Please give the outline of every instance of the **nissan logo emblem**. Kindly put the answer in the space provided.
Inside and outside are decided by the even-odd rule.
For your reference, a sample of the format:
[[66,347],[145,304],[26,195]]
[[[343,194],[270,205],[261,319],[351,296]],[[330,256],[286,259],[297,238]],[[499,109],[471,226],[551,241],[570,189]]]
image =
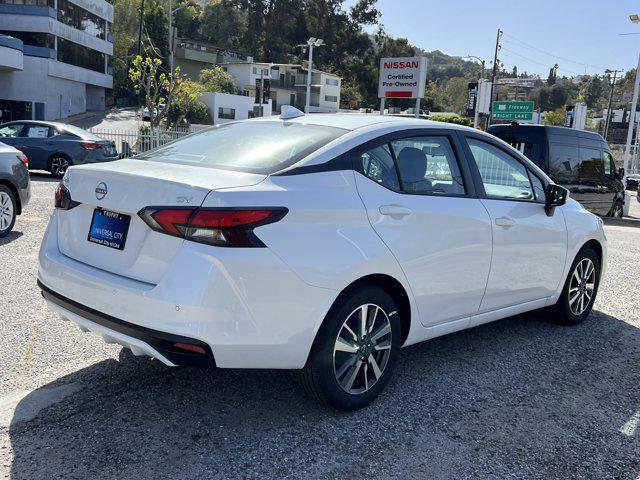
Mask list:
[[108,193],[107,186],[104,182],[100,182],[97,186],[95,190],[96,197],[98,200],[102,200],[107,194]]

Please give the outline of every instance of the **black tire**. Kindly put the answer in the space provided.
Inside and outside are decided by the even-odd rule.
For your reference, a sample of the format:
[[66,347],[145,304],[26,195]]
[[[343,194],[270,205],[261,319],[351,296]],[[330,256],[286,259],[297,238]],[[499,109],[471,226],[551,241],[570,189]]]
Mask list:
[[623,201],[617,200],[614,204],[610,212],[609,211],[609,216],[613,218],[623,218],[624,212],[624,206],[622,202]]
[[[597,254],[593,249],[586,247],[579,251],[571,266],[561,295],[557,302],[552,309],[552,313],[556,322],[567,325],[577,325],[582,323],[587,318],[591,311],[597,295],[600,279],[600,263]],[[593,288],[591,296],[587,300],[584,296],[586,305],[581,312],[576,312],[577,309],[575,303],[578,299],[572,303],[570,297],[570,290],[575,287],[575,281],[574,276],[577,272],[577,268],[580,263],[584,261],[588,264],[587,260],[590,261],[594,268],[593,277]],[[576,294],[582,293],[577,291],[571,291],[571,299]],[[588,291],[585,286],[585,291]]]
[[[305,367],[301,371],[302,384],[308,394],[322,405],[327,405],[341,411],[353,411],[367,406],[380,394],[390,379],[398,357],[401,340],[401,326],[396,304],[386,291],[376,285],[363,285],[353,290],[341,298],[333,305],[317,335]],[[368,305],[374,311],[373,307],[378,306],[384,314],[377,310],[366,317],[372,319],[373,325],[363,341],[353,339],[353,347],[359,342],[363,353],[347,353],[334,351],[339,333],[344,334],[343,325],[348,321],[359,320],[360,308]],[[343,384],[348,384],[348,377],[355,371],[353,386],[361,385],[365,389],[360,393],[351,393],[343,388],[337,379],[337,364],[343,358],[349,358],[341,366],[345,365],[353,359],[358,359],[355,364],[345,370],[346,374],[341,378],[346,379]],[[390,330],[386,335],[373,341],[374,333]],[[378,378],[374,364],[382,374]],[[384,343],[384,352],[388,350],[388,354],[381,351]],[[368,358],[374,356],[373,362]],[[387,342],[391,343],[387,349]]]
[[55,154],[49,159],[48,166],[48,170],[54,177],[59,178],[63,177],[65,172],[68,167],[73,165],[72,160],[67,156],[63,154]]
[[17,205],[15,197],[12,191],[6,185],[0,185],[0,238],[7,236],[12,231],[17,215]]

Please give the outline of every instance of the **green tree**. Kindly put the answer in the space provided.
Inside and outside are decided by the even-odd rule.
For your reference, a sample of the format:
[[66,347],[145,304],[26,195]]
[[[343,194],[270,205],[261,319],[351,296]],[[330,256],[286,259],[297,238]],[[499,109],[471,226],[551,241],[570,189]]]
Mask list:
[[579,99],[585,103],[590,108],[598,108],[605,101],[606,87],[605,83],[599,75],[593,75],[586,81],[582,83],[579,96]]
[[144,103],[149,112],[151,128],[158,127],[167,114],[173,103],[177,92],[179,88],[181,79],[178,68],[172,73],[166,73],[161,71],[162,61],[158,58],[142,57],[138,55],[133,61],[133,65],[129,70],[129,76],[134,85],[144,96]]
[[242,40],[248,25],[248,15],[246,9],[243,8],[243,2],[235,0],[214,0],[205,5],[201,20],[200,31],[203,37],[208,41],[220,47],[238,51],[243,51],[243,44]]
[[341,86],[340,97],[340,103],[343,108],[357,108],[363,100],[363,96],[360,92],[358,85],[352,82],[343,82]]
[[205,90],[202,84],[193,81],[185,77],[180,77],[177,83],[172,104],[172,108],[168,111],[167,118],[168,126],[173,127],[180,125],[189,115],[197,109],[197,105],[201,103],[199,100]]
[[111,63],[114,72],[113,85],[113,92],[116,97],[121,97],[128,96],[131,91],[131,86],[128,74],[128,70],[135,56],[137,46],[138,28],[138,19],[140,4],[140,0],[114,0],[114,22],[112,28],[114,42]]
[[567,117],[565,108],[559,108],[547,113],[544,117],[543,123],[546,125],[559,126],[564,126]]
[[214,66],[211,68],[202,70],[199,77],[200,83],[204,89],[204,91],[211,92],[217,92],[234,94],[239,92],[238,91],[233,77],[220,66]]

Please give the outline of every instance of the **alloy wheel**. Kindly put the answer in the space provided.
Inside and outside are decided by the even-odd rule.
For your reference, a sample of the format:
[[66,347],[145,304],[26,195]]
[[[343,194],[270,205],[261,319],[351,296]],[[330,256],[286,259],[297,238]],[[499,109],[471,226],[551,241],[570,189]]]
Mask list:
[[336,380],[342,389],[350,394],[361,394],[371,389],[381,377],[388,363],[393,339],[391,324],[387,314],[380,306],[373,304],[364,304],[353,311],[342,325],[335,342],[334,349],[334,371]]
[[580,316],[588,307],[594,295],[596,275],[595,266],[590,258],[583,258],[576,266],[572,275],[569,287],[568,294],[569,307],[573,315]]
[[0,230],[3,231],[8,229],[13,222],[14,214],[14,210],[13,203],[10,196],[5,192],[0,192]]
[[63,176],[69,166],[69,162],[66,158],[62,157],[54,157],[51,161],[51,171],[54,175],[59,176]]
[[621,204],[617,203],[614,206],[613,212],[612,213],[612,217],[617,218],[623,218],[623,208]]

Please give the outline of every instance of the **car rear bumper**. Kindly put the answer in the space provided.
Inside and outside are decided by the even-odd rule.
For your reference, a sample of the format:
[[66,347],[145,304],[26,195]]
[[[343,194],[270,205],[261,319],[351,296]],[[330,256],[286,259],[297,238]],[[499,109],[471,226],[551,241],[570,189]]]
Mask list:
[[[210,347],[202,341],[182,336],[170,334],[139,326],[102,313],[80,304],[57,293],[38,280],[38,285],[41,289],[43,296],[51,308],[59,313],[64,319],[74,321],[84,331],[91,331],[98,334],[108,343],[117,343],[123,346],[130,348],[135,355],[146,355],[156,358],[169,366],[181,366],[214,367],[215,363]],[[202,351],[195,352],[193,346]],[[188,346],[193,348],[184,348]]]
[[114,274],[68,257],[59,251],[57,235],[57,215],[54,211],[40,250],[38,280],[46,288],[45,295],[50,306],[64,317],[119,343],[141,348],[147,354],[173,364],[184,364],[181,360],[167,355],[165,341],[171,341],[176,336],[188,339],[181,343],[206,345],[210,350],[216,366],[224,368],[274,368],[291,369],[303,367],[320,324],[337,295],[336,290],[311,286],[305,283],[268,248],[235,249],[214,247],[185,241],[158,283],[152,284]]

